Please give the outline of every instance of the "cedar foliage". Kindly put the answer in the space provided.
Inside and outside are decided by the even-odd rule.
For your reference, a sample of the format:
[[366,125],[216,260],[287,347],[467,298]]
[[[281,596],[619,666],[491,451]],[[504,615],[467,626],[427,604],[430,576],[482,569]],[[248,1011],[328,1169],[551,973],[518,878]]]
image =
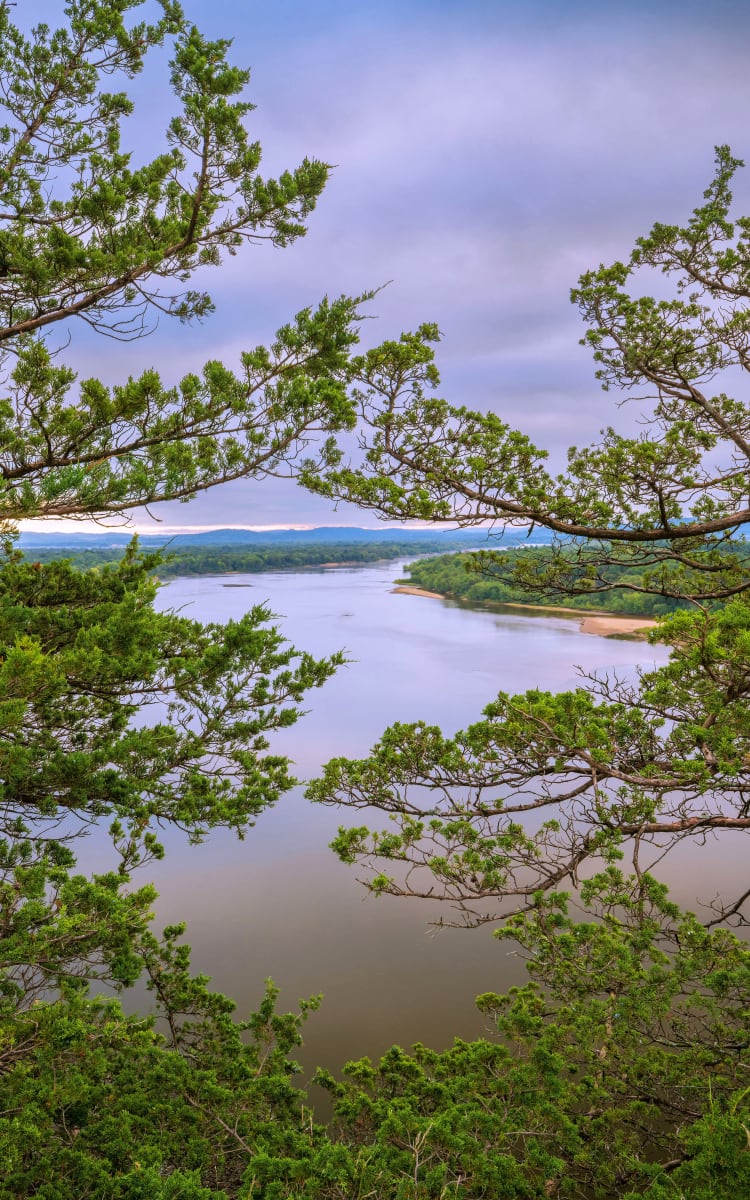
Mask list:
[[[529,441],[496,418],[431,400],[433,326],[356,356],[357,299],[343,298],[300,313],[267,346],[247,350],[237,372],[215,362],[173,384],[151,371],[113,387],[77,376],[64,341],[80,324],[125,339],[148,332],[157,311],[187,322],[211,314],[210,296],[188,286],[196,272],[264,237],[285,246],[301,235],[327,177],[326,165],[307,161],[273,181],[259,176],[260,148],[247,137],[246,73],[228,62],[229,43],[206,41],[171,0],[140,22],[141,0],[68,0],[63,27],[23,32],[0,4],[0,367],[0,515],[7,535],[0,565],[0,1197],[119,1199],[486,1197],[739,1195],[748,1190],[748,954],[727,923],[743,920],[744,898],[722,898],[708,922],[678,911],[643,860],[648,843],[746,829],[748,611],[744,570],[726,540],[748,520],[744,406],[702,386],[731,360],[746,368],[747,221],[729,222],[729,181],[738,164],[721,150],[715,180],[687,230],[658,226],[629,262],[586,275],[577,293],[606,384],[655,388],[654,436],[572,452],[568,475],[551,481]],[[288,761],[272,753],[273,731],[294,722],[306,691],[325,682],[341,659],[317,661],[287,645],[263,608],[221,628],[154,610],[156,560],[132,548],[119,562],[88,573],[63,562],[29,563],[12,548],[14,521],[51,515],[96,516],[190,495],[230,479],[299,469],[308,485],[397,517],[531,520],[580,540],[585,587],[614,563],[641,566],[645,587],[691,603],[661,625],[673,659],[630,691],[608,680],[566,695],[499,696],[473,728],[453,738],[420,726],[389,729],[368,762],[334,761],[311,789],[314,800],[381,807],[394,817],[387,835],[343,829],[337,848],[346,860],[374,859],[373,890],[442,893],[464,920],[491,920],[529,956],[531,982],[507,996],[480,997],[500,1036],[436,1053],[422,1046],[349,1065],[341,1082],[319,1073],[335,1100],[330,1124],[316,1125],[295,1083],[294,1050],[316,998],[279,1015],[273,985],[249,1017],[192,972],[180,925],[151,932],[152,889],[134,874],[161,851],[159,826],[175,825],[196,841],[218,825],[243,833],[291,784]],[[169,43],[176,110],[156,159],[136,167],[122,140],[132,106],[124,89],[154,47]],[[671,302],[631,300],[623,289],[631,272],[651,264],[686,278],[690,293]],[[90,878],[76,868],[76,838],[94,824],[111,829],[112,861]],[[358,422],[371,443],[364,467],[345,466],[334,435]],[[112,993],[142,977],[152,993],[153,1017],[127,1016]],[[565,588],[570,562],[553,554],[533,587]],[[589,915],[581,922],[561,887],[573,883]],[[543,824],[515,809],[527,793]],[[414,785],[436,797],[431,809],[413,799]],[[135,721],[136,712],[158,702],[152,721]],[[715,470],[702,455],[729,454]]]

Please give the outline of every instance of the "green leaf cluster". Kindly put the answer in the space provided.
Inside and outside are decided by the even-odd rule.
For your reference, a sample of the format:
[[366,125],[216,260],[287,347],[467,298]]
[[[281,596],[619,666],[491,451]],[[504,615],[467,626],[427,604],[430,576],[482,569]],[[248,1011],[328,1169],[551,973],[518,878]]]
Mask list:
[[[270,180],[259,176],[260,148],[248,135],[247,71],[229,62],[229,41],[205,39],[172,0],[157,2],[154,22],[134,20],[142,0],[68,0],[63,27],[23,30],[0,3],[0,520],[5,535],[0,564],[0,1143],[2,1200],[152,1200],[350,1200],[723,1197],[746,1194],[750,1180],[748,1072],[750,956],[731,926],[747,924],[747,895],[718,894],[706,913],[681,913],[655,874],[666,851],[690,839],[750,831],[750,600],[745,545],[750,447],[747,406],[723,384],[748,367],[749,218],[731,218],[731,180],[741,164],[720,147],[714,181],[685,227],[657,224],[627,260],[585,274],[574,292],[603,385],[639,393],[647,422],[637,439],[606,430],[599,445],[570,451],[567,472],[553,478],[542,450],[496,415],[438,399],[434,324],[354,355],[362,295],[304,309],[265,345],[170,383],[153,369],[112,386],[79,377],[54,333],[80,323],[126,341],[151,329],[159,312],[186,322],[211,313],[211,297],[190,285],[196,272],[261,239],[284,247],[303,234],[329,172],[313,160]],[[172,828],[197,842],[218,826],[240,835],[295,782],[272,737],[295,722],[308,692],[327,681],[343,656],[319,660],[288,645],[263,606],[226,625],[202,624],[156,606],[161,557],[130,550],[90,571],[61,560],[27,562],[12,546],[19,518],[104,516],[165,499],[185,499],[226,480],[293,474],[309,487],[391,518],[543,526],[561,537],[549,551],[471,559],[495,586],[538,597],[624,598],[662,616],[656,636],[670,647],[669,663],[630,682],[603,674],[566,693],[500,694],[469,729],[450,736],[422,722],[392,725],[364,761],[332,760],[308,796],[388,819],[387,829],[342,828],[334,847],[343,861],[368,867],[371,891],[448,902],[446,923],[489,924],[529,960],[528,985],[480,997],[489,1036],[439,1052],[420,1045],[316,1076],[333,1101],[330,1121],[317,1123],[294,1079],[302,1024],[320,998],[278,1014],[273,984],[249,1017],[192,971],[181,925],[152,933],[153,889],[136,878]],[[158,157],[145,163],[127,145],[128,81],[168,42],[174,112]],[[93,830],[104,848],[94,875],[78,869],[77,839]],[[116,994],[139,981],[150,993],[151,1016],[128,1015]],[[650,299],[642,283],[655,270],[675,285],[672,298]],[[335,435],[358,427],[363,457],[350,463]],[[421,581],[457,578],[458,563],[420,565]]]

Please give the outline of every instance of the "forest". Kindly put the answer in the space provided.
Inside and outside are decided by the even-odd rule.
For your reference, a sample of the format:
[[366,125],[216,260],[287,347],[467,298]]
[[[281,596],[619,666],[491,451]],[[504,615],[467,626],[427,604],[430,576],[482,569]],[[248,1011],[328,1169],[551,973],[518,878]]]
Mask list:
[[[407,554],[429,554],[441,550],[441,543],[437,537],[405,541],[391,540],[351,543],[347,542],[289,546],[267,546],[255,548],[215,545],[192,548],[178,547],[159,552],[152,552],[154,573],[161,579],[227,573],[251,573],[319,567],[323,565],[357,565],[399,558]],[[125,549],[86,549],[66,548],[54,549],[39,547],[26,555],[41,564],[65,559],[77,569],[86,570],[119,562],[126,553]]]
[[688,607],[688,600],[678,597],[668,597],[642,589],[644,571],[624,565],[609,566],[600,576],[606,587],[586,589],[584,572],[579,573],[578,587],[556,593],[541,587],[535,592],[533,582],[538,567],[543,567],[549,562],[549,553],[545,548],[507,550],[501,554],[482,551],[472,554],[445,554],[416,561],[407,565],[408,579],[401,581],[452,598],[480,604],[526,603],[641,616],[658,616]]
[[[548,471],[546,451],[496,413],[440,399],[434,323],[368,346],[361,315],[373,294],[327,298],[298,312],[265,343],[177,378],[154,367],[111,384],[85,372],[91,338],[152,336],[157,360],[165,331],[212,317],[206,274],[267,240],[285,254],[304,233],[332,169],[314,158],[267,178],[249,131],[248,71],[232,62],[230,41],[206,39],[173,0],[68,0],[58,28],[25,29],[16,6],[0,3],[0,362],[4,378],[0,414],[0,1129],[2,1200],[350,1200],[721,1199],[750,1193],[750,956],[745,939],[750,889],[733,894],[719,871],[702,910],[680,910],[663,879],[669,855],[716,840],[741,849],[750,827],[750,580],[741,536],[750,519],[750,411],[732,387],[750,367],[750,217],[733,215],[732,184],[743,164],[719,146],[713,176],[686,224],[655,224],[621,260],[585,272],[572,294],[604,390],[637,395],[643,417],[636,433],[606,427],[600,442],[571,450],[563,473]],[[336,805],[344,817],[333,849],[383,905],[394,895],[443,904],[444,923],[489,931],[527,960],[526,984],[476,999],[494,1033],[438,1052],[421,1043],[315,1075],[332,1100],[330,1116],[316,1118],[301,1088],[294,1056],[319,996],[286,1013],[271,982],[254,1013],[241,1012],[192,967],[183,925],[156,926],[148,866],[165,855],[166,831],[197,846],[218,829],[245,837],[297,781],[277,743],[344,661],[293,647],[262,605],[223,625],[158,608],[154,562],[134,545],[111,564],[25,558],[14,546],[19,523],[110,518],[247,479],[270,485],[277,474],[387,520],[548,530],[557,539],[542,553],[512,559],[513,585],[533,596],[637,597],[664,608],[656,633],[670,660],[633,681],[603,673],[561,692],[498,693],[465,731],[449,735],[423,722],[391,724],[365,759],[333,758],[306,788],[310,803]],[[134,81],[148,58],[171,89],[171,113],[158,154],[150,159],[129,133]],[[78,862],[87,838],[102,849],[95,871]],[[127,1003],[138,981],[150,1000],[139,1012]]]

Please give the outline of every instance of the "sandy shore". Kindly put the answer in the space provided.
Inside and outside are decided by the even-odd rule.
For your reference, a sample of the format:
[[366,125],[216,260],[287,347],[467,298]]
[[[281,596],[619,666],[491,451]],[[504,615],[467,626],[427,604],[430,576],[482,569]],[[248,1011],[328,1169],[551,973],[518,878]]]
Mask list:
[[[540,605],[521,602],[509,602],[498,602],[496,607],[519,609],[549,613],[569,615],[581,617],[582,615],[586,615],[583,610],[577,608],[553,605]],[[614,618],[616,614],[600,613],[591,615],[601,615]]]
[[641,635],[658,624],[653,619],[604,614],[585,616],[582,620],[580,626],[581,632],[606,636],[630,636]]
[[[478,606],[499,609],[518,609],[520,615],[524,612],[574,617],[579,620],[581,632],[604,637],[628,637],[643,636],[647,630],[657,624],[653,619],[606,613],[592,613],[569,607],[526,604],[519,602],[509,602],[504,604],[493,605],[489,603]],[[437,593],[409,585],[402,585],[391,588],[392,592],[441,599],[450,598]]]
[[509,602],[501,607],[541,612],[549,615],[558,614],[573,616],[580,619],[580,628],[582,632],[604,636],[629,636],[640,635],[657,624],[655,619],[603,612],[587,612],[572,607],[533,605],[520,602]]
[[391,593],[398,593],[421,596],[431,598],[446,599],[442,594],[433,592],[413,586],[408,586],[396,586],[391,589]]

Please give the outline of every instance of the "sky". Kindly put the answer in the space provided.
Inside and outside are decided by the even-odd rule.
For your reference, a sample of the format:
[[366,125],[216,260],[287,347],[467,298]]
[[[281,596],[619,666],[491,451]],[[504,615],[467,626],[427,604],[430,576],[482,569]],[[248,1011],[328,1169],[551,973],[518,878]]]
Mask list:
[[[125,346],[75,331],[68,358],[84,375],[96,373],[110,383],[155,365],[169,381],[215,357],[235,366],[242,350],[265,340],[295,312],[325,295],[356,294],[389,282],[371,304],[362,339],[369,345],[430,320],[440,325],[441,394],[449,401],[496,412],[550,450],[552,465],[562,465],[566,446],[590,442],[618,415],[599,388],[569,292],[582,271],[624,256],[655,221],[681,222],[699,202],[712,174],[714,145],[725,142],[750,163],[747,56],[750,8],[745,0],[661,0],[655,4],[545,0],[276,0],[184,0],[185,9],[207,36],[233,38],[233,59],[252,68],[250,130],[264,147],[262,173],[273,175],[310,155],[336,165],[332,178],[309,224],[308,236],[287,249],[249,248],[205,279],[217,307],[214,316],[191,330],[164,321],[151,338]],[[374,524],[372,515],[310,496],[289,481],[241,482],[211,490],[188,505],[164,504],[153,509],[162,526],[136,512],[135,526],[149,531],[220,526]],[[139,80],[135,96],[152,132],[169,104],[153,73]],[[734,188],[739,210],[750,212],[750,172]]]

